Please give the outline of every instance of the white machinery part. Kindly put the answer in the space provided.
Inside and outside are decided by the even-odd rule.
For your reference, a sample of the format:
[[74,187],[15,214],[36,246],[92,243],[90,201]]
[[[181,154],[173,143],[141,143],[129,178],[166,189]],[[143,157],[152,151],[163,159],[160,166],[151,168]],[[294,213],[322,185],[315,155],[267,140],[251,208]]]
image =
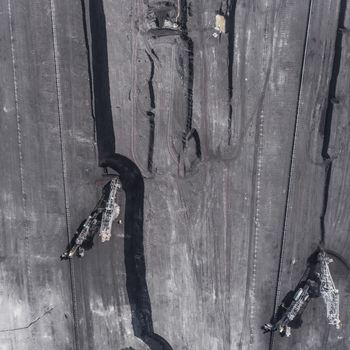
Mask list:
[[119,216],[120,211],[120,207],[117,202],[118,200],[118,195],[121,188],[121,184],[118,177],[111,180],[109,196],[106,205],[106,207],[103,212],[102,217],[100,231],[99,235],[102,242],[110,240],[111,234],[112,224],[115,219]]
[[335,326],[339,330],[341,323],[339,317],[339,291],[335,287],[333,279],[330,272],[329,265],[333,260],[327,256],[325,252],[320,252],[318,256],[319,261],[321,270],[320,273],[320,292],[323,298],[326,305],[328,323]]
[[308,289],[302,290],[302,292],[300,295],[298,291],[298,298],[295,303],[292,309],[288,312],[287,317],[292,321],[298,314],[301,309],[308,298],[309,297],[307,293]]

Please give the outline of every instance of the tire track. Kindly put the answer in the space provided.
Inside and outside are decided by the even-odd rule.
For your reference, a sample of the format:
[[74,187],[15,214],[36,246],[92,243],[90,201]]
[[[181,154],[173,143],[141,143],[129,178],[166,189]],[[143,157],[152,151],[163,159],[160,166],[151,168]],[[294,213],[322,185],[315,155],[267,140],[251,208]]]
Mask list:
[[[65,148],[63,133],[63,110],[61,86],[61,80],[59,56],[58,41],[57,36],[56,13],[55,3],[54,0],[50,0],[51,20],[52,27],[53,47],[55,70],[55,78],[57,101],[58,122],[61,159],[62,174],[63,186],[63,193],[65,205],[65,214],[67,235],[68,243],[71,239],[70,226],[71,219],[69,201],[67,193],[67,166]],[[75,273],[72,260],[69,262],[72,297],[72,306],[74,325],[74,337],[75,343],[74,345],[76,349],[81,349],[78,334],[77,298],[75,279]]]
[[[292,150],[290,162],[290,166],[287,187],[287,195],[285,207],[283,225],[280,248],[280,256],[278,266],[276,286],[273,308],[273,315],[275,314],[278,306],[278,302],[280,294],[281,275],[283,266],[284,251],[285,247],[286,235],[288,228],[287,224],[289,221],[289,215],[290,209],[292,205],[291,200],[291,192],[294,185],[294,181],[295,165],[297,138],[299,130],[299,117],[300,113],[301,93],[301,88],[303,80],[308,40],[309,36],[311,15],[312,10],[313,0],[309,0],[309,5],[307,19],[306,31],[304,43],[302,60],[301,73],[299,83],[297,105],[294,128],[293,133]],[[274,335],[273,331],[270,335],[269,350],[273,350],[274,340]]]
[[[169,109],[168,120],[168,128],[167,132],[168,132],[167,136],[168,150],[175,164],[178,164],[179,153],[177,153],[173,143],[170,135],[171,135],[174,129],[174,125],[173,120],[174,120],[173,109],[171,109],[170,111]],[[174,47],[172,47],[172,55],[171,76],[172,87],[171,92],[171,101],[174,101],[175,92],[174,94],[175,86],[175,70],[176,66],[175,59],[175,51],[176,51]]]
[[[227,149],[232,149],[229,153],[226,151],[221,152],[221,159],[224,161],[233,161],[237,159],[241,152],[243,144],[243,140],[249,130],[249,126],[252,122],[255,116],[260,114],[265,94],[262,94],[258,100],[252,116],[248,116],[245,108],[244,107],[244,91],[247,90],[241,87],[246,85],[245,81],[241,78],[240,88],[240,96],[239,96],[241,105],[240,122],[240,126],[236,143],[232,144],[232,132],[233,114],[230,115],[231,111],[229,111],[228,125],[232,125],[227,129],[231,129],[229,137],[229,143]],[[230,18],[235,22],[237,7],[237,0],[228,0],[227,7],[228,8],[227,13]],[[275,23],[280,14],[282,8],[285,7],[287,0],[281,0],[278,6],[274,2],[276,9],[275,14],[272,22]],[[234,36],[228,39],[233,41],[228,47],[229,50],[234,49],[234,45],[236,33],[233,22],[229,24],[229,35]],[[233,94],[234,89],[233,82],[229,81],[229,86],[232,91],[229,90],[229,95],[231,103],[229,105],[231,109],[233,105],[232,99],[234,98]],[[245,68],[245,61],[240,58],[240,73],[242,77]],[[270,70],[266,77],[265,82],[264,80],[262,91],[266,91],[267,84],[270,76]],[[242,31],[242,32],[246,32],[247,25],[247,21],[246,17]],[[232,70],[233,72],[234,57],[234,53],[233,51],[232,61]],[[243,52],[245,52],[245,41],[243,41]],[[271,48],[273,41],[273,36],[271,36]],[[229,55],[228,65],[231,64]],[[271,63],[267,64],[269,68]],[[271,56],[269,60],[273,60]],[[229,66],[229,72],[231,69]]]
[[[248,260],[248,264],[246,280],[246,286],[244,302],[244,309],[242,327],[240,339],[239,344],[239,349],[243,349],[244,343],[244,330],[246,326],[247,321],[247,313],[249,304],[250,276],[250,267],[252,244],[252,234],[254,228],[250,227],[249,232]],[[246,47],[245,43],[241,51],[243,51],[240,68],[240,74],[243,75],[244,73],[245,58],[246,52]],[[254,159],[254,164],[253,173],[255,175],[256,161],[256,152],[255,150]],[[255,203],[255,190],[252,194],[251,203]],[[255,184],[256,178],[253,174],[252,187],[255,189]],[[244,28],[248,27],[247,26],[247,19],[248,13],[247,11],[244,24]],[[241,105],[241,112],[242,114],[245,107]],[[255,144],[259,144],[258,140],[255,140]],[[252,226],[255,219],[254,220],[250,226]],[[251,328],[250,330],[250,337],[251,335]],[[248,318],[250,319],[251,314]],[[243,89],[241,85],[241,90]],[[241,81],[243,80],[241,77]],[[241,94],[242,95],[242,90]]]
[[255,228],[253,238],[253,261],[251,281],[250,306],[249,320],[250,326],[250,345],[253,340],[254,308],[254,304],[256,281],[257,259],[257,254],[259,241],[260,227],[260,205],[261,197],[260,193],[261,187],[261,177],[262,169],[263,149],[264,127],[264,111],[262,111],[259,118],[258,127],[257,146],[256,166],[255,203],[255,211],[254,220]]
[[[7,1],[8,9],[8,13],[10,37],[13,80],[14,84],[15,109],[16,111],[17,135],[18,152],[19,156],[20,179],[22,199],[22,203],[24,224],[24,260],[28,283],[28,298],[29,302],[32,302],[34,293],[33,294],[33,289],[31,267],[30,259],[26,258],[30,256],[29,237],[29,220],[27,204],[27,195],[25,191],[24,166],[23,165],[24,160],[23,156],[22,133],[21,118],[19,108],[19,103],[18,86],[17,77],[15,44],[13,22],[12,4],[10,0]],[[36,337],[32,336],[34,344],[36,344]],[[32,317],[34,317],[33,311],[31,311]]]
[[93,77],[92,58],[90,44],[91,39],[88,32],[88,21],[87,17],[88,13],[85,4],[85,0],[81,0],[82,19],[83,27],[84,39],[87,56],[88,73],[89,81],[90,102],[91,104],[91,116],[93,120],[93,136],[94,144],[95,156],[97,156],[96,142],[97,142],[96,128],[95,119],[95,103],[94,99],[95,99],[93,88],[94,84]]
[[[207,58],[205,52],[205,46],[204,33],[202,30],[199,34],[200,38],[200,45],[203,49],[203,51],[198,51],[202,59],[202,69],[200,72],[200,78],[202,97],[204,101],[208,101],[208,88],[206,82],[209,81],[207,72],[208,70],[208,65]],[[201,103],[200,111],[201,115],[201,125],[202,141],[203,139],[202,146],[202,153],[203,161],[205,161],[212,155],[209,153],[208,128],[208,118],[209,120],[208,111],[208,107],[207,103]]]
[[132,5],[131,16],[132,27],[131,32],[131,48],[132,52],[131,63],[132,69],[131,73],[132,85],[131,91],[132,111],[131,139],[131,154],[134,161],[137,166],[142,172],[143,176],[146,178],[152,178],[154,175],[149,169],[144,167],[138,157],[135,148],[135,140],[137,135],[136,116],[135,105],[136,107],[136,98],[135,94],[137,86],[137,58],[138,38],[139,34],[134,27],[135,21],[135,10],[139,15],[140,9],[139,0],[136,0],[136,5]]
[[[256,129],[255,143],[256,147],[254,157],[254,164],[252,184],[252,189],[254,189],[251,197],[252,209],[254,213],[254,219],[251,223],[249,240],[248,255],[248,264],[244,308],[244,317],[239,345],[239,349],[244,349],[244,329],[248,321],[249,323],[249,348],[253,341],[253,327],[255,314],[254,303],[256,281],[257,258],[259,238],[260,216],[260,196],[263,152],[264,126],[264,119],[263,104],[267,90],[272,67],[273,41],[273,35],[265,46],[263,57],[267,57],[268,47],[270,47],[270,52],[268,57],[266,75],[262,91],[254,115],[257,119],[256,124]],[[265,30],[264,38],[266,42],[268,40],[267,30]],[[249,316],[247,314],[250,307]],[[242,111],[244,110],[244,106],[242,106]],[[241,64],[244,66],[245,62]]]

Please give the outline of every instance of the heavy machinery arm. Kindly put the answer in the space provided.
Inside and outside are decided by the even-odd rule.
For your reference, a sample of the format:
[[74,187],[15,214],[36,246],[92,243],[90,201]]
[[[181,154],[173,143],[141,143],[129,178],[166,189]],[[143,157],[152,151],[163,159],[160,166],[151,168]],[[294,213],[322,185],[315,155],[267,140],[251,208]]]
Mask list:
[[330,272],[329,265],[333,260],[327,256],[325,252],[321,251],[318,255],[318,259],[320,263],[320,282],[321,280],[320,288],[320,292],[326,305],[328,323],[334,326],[339,329],[341,323],[339,317],[339,292],[336,288],[332,277]]

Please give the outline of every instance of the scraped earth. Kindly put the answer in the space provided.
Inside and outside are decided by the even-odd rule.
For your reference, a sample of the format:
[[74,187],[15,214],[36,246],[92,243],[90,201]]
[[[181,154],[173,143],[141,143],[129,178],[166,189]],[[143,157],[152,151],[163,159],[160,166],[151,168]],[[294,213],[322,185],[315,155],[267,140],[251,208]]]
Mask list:
[[[3,34],[0,71],[1,91],[1,221],[0,273],[1,291],[0,337],[2,349],[135,349],[227,350],[232,349],[348,349],[349,335],[349,217],[348,213],[349,165],[349,42],[350,10],[345,0],[296,2],[287,0],[239,1],[198,0],[194,1],[92,0],[34,0],[30,2],[9,0],[0,4],[0,26]],[[269,320],[285,295],[296,286],[306,266],[306,261],[320,244],[332,252],[335,261],[330,266],[340,297],[342,329],[336,330],[327,324],[325,307],[320,298],[312,300],[304,314],[302,327],[293,331],[289,339],[262,333],[261,326]],[[114,224],[111,240],[102,244],[97,239],[84,258],[61,262],[59,258],[82,220],[88,216],[100,196],[103,168],[120,175],[122,183],[120,225]],[[226,19],[224,33],[215,28],[217,14]]]

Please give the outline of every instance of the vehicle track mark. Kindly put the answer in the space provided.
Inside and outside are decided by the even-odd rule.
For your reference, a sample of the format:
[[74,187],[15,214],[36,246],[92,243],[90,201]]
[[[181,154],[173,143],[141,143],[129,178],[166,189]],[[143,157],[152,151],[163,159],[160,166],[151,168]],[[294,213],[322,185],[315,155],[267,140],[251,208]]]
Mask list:
[[[170,135],[171,135],[174,129],[174,125],[173,121],[174,117],[173,113],[173,109],[172,107],[169,111],[168,116],[168,133],[167,137],[168,149],[171,156],[177,166],[178,166],[179,153],[176,152],[172,139]],[[175,47],[172,47],[172,51],[171,78],[172,85],[171,94],[171,101],[174,101],[175,79],[175,73],[176,66],[175,59],[176,51]]]
[[[200,111],[201,115],[201,120],[202,136],[203,140],[202,145],[203,150],[202,152],[203,160],[207,160],[209,156],[209,152],[208,129],[208,108],[207,103],[201,103]],[[203,85],[201,86],[202,94],[204,101],[208,101],[208,88],[206,83],[208,80],[208,73],[207,75],[208,65],[207,58],[205,52],[205,45],[204,34],[202,31],[199,33],[200,37],[200,44],[204,51],[199,51],[199,55],[201,55],[202,61],[202,69],[200,75],[202,78]]]
[[[15,108],[16,113],[17,133],[17,142],[18,146],[20,178],[22,201],[24,224],[23,222],[25,236],[24,239],[24,255],[25,267],[27,276],[28,284],[28,298],[30,302],[33,300],[33,289],[31,268],[30,259],[26,258],[30,256],[29,237],[29,224],[27,202],[27,195],[25,191],[24,166],[23,165],[24,160],[23,156],[22,133],[21,119],[19,108],[19,102],[18,85],[17,78],[16,59],[16,55],[14,43],[15,41],[14,37],[13,18],[12,7],[11,0],[7,0],[8,10],[9,27],[10,37],[12,66],[14,86]],[[31,311],[32,317],[34,317],[33,311]],[[34,344],[36,343],[34,336],[33,338]]]
[[[171,135],[173,128],[173,124],[172,123],[174,115],[173,110],[174,87],[175,75],[175,53],[176,49],[173,43],[169,43],[165,42],[167,43],[162,43],[163,48],[170,48],[171,55],[170,60],[170,72],[169,79],[164,78],[168,75],[162,73],[161,71],[161,75],[158,70],[158,77],[161,77],[162,81],[158,87],[158,92],[156,97],[158,106],[164,105],[164,102],[162,92],[162,85],[164,81],[167,85],[169,81],[170,83],[171,96],[169,101],[168,108],[169,110],[167,114],[159,114],[159,118],[161,118],[155,131],[156,139],[161,141],[158,142],[158,150],[163,149],[162,144],[162,136],[163,132],[161,126],[164,118],[165,122],[164,129],[165,133],[164,144],[164,149],[168,150],[170,156],[173,160],[177,167],[178,159],[176,153],[175,148],[172,143],[172,139]],[[161,171],[157,167],[157,175],[160,176],[168,174],[169,170]],[[164,63],[162,67],[160,62],[159,69],[163,68],[168,67],[168,63],[167,58]],[[152,50],[155,54],[153,48]]]
[[231,269],[232,263],[232,243],[233,239],[231,230],[229,228],[229,223],[228,218],[230,214],[228,211],[229,206],[228,203],[230,199],[230,193],[232,193],[232,189],[230,189],[230,179],[228,175],[230,170],[229,164],[224,168],[223,179],[223,201],[222,205],[225,209],[224,214],[224,222],[225,244],[226,249],[225,254],[226,269],[225,274],[226,281],[225,296],[225,302],[224,304],[226,317],[225,318],[225,333],[227,334],[227,338],[228,350],[230,347],[232,342],[231,319],[232,312],[231,311],[232,296],[231,289],[231,283],[232,273]]
[[132,68],[131,73],[131,79],[132,81],[131,88],[132,114],[131,137],[131,152],[132,158],[137,166],[141,170],[144,177],[149,178],[153,177],[153,175],[148,169],[143,166],[136,153],[135,146],[135,141],[137,133],[136,120],[136,113],[135,109],[136,101],[136,96],[135,96],[137,85],[137,59],[138,37],[139,33],[136,30],[134,26],[135,22],[135,11],[139,14],[139,0],[136,1],[136,7],[133,2],[131,13],[131,20],[132,24],[131,35],[131,48],[132,52],[131,63]]
[[[69,201],[67,193],[67,169],[65,147],[63,133],[63,114],[62,95],[61,88],[60,59],[58,46],[55,3],[54,0],[50,0],[51,19],[53,43],[53,48],[55,71],[55,78],[57,101],[58,122],[60,147],[62,172],[63,188],[63,193],[65,205],[65,213],[67,237],[69,243],[71,239],[70,226],[71,219]],[[72,296],[72,306],[74,325],[74,335],[75,343],[74,345],[76,349],[80,349],[78,333],[77,299],[75,280],[75,273],[72,261],[69,261]]]
[[[251,223],[250,232],[248,252],[248,269],[246,279],[246,286],[244,308],[244,317],[239,345],[239,349],[243,349],[244,343],[243,345],[244,328],[249,320],[249,349],[253,341],[253,327],[255,314],[254,303],[256,281],[257,258],[259,238],[260,216],[260,201],[261,181],[263,150],[264,126],[264,117],[263,104],[267,90],[272,67],[273,43],[273,35],[271,35],[271,39],[265,45],[263,57],[268,57],[266,74],[262,91],[254,114],[250,119],[256,116],[256,133],[255,140],[256,148],[254,156],[254,166],[252,184],[253,193],[251,197],[252,209],[254,213],[254,219]],[[265,29],[264,40],[267,42],[267,29]],[[270,46],[270,52],[267,56],[268,48]],[[241,137],[246,133],[243,129]],[[244,106],[242,106],[242,114],[244,110]],[[238,148],[236,148],[238,151],[240,146],[238,143]],[[250,307],[249,316],[247,314]],[[273,27],[275,22],[274,20]]]
[[[333,230],[337,232],[339,222],[341,221],[342,216],[347,215],[346,207],[341,205],[340,203],[344,203],[346,197],[347,199],[348,195],[348,192],[344,190],[340,192],[335,208],[334,213],[335,211],[335,218],[333,222]],[[347,181],[350,175],[349,172],[350,159],[348,156],[344,163],[344,168],[347,169],[346,174],[342,179],[340,188],[345,189]]]
[[[251,258],[252,242],[253,222],[251,222],[249,232],[248,255],[246,281],[244,302],[243,313],[243,319],[241,333],[239,343],[239,349],[243,349],[244,343],[244,330],[246,326],[247,320],[247,314],[249,305],[250,295],[250,264]],[[241,63],[239,67],[240,71],[240,75],[244,75],[245,69],[244,67],[245,63],[246,48],[245,39],[243,42]],[[249,10],[247,9],[244,21],[244,33],[246,33],[247,24],[248,20]],[[256,191],[254,190],[251,198],[251,202],[255,207],[256,200],[255,202]],[[256,172],[254,171],[253,172],[252,188],[255,189],[256,185],[256,175],[253,174]],[[256,166],[257,151],[255,149],[254,154],[254,170],[255,170]],[[243,106],[243,101],[241,99],[241,113],[245,112],[245,106]],[[241,84],[240,89],[241,89],[240,93],[242,96],[242,82],[245,79],[241,77]],[[251,316],[249,313],[249,322]],[[257,139],[255,144],[258,144]],[[260,114],[256,117],[259,118]],[[251,335],[251,329],[250,331],[250,337]]]
[[249,348],[253,343],[255,319],[255,299],[257,264],[257,260],[259,245],[260,221],[261,195],[261,176],[263,169],[263,152],[264,130],[264,119],[263,102],[265,98],[267,90],[267,84],[269,80],[271,72],[274,47],[274,40],[275,24],[280,14],[281,9],[285,2],[281,2],[278,7],[276,1],[274,1],[275,14],[272,20],[272,33],[270,39],[266,28],[264,36],[265,42],[269,42],[270,51],[268,55],[268,46],[265,44],[263,57],[268,57],[267,66],[266,77],[261,96],[261,98],[257,106],[257,112],[261,116],[258,125],[258,134],[256,143],[258,146],[256,158],[256,167],[255,188],[255,212],[254,219],[255,229],[253,240],[252,273],[251,279],[250,308],[249,318],[250,328],[250,337]]
[[[233,116],[230,117],[232,118],[231,122],[230,143],[230,149],[229,156],[227,155],[228,151],[221,151],[221,159],[225,161],[232,161],[236,160],[239,156],[241,152],[243,144],[243,140],[247,133],[250,125],[253,121],[255,117],[261,113],[262,109],[262,105],[264,100],[268,82],[270,77],[271,68],[272,60],[272,56],[269,57],[267,68],[267,73],[263,84],[262,91],[253,112],[251,116],[247,116],[247,112],[245,106],[245,100],[246,82],[244,78],[246,69],[245,67],[246,63],[245,56],[247,49],[246,45],[246,41],[243,41],[243,45],[239,68],[240,72],[240,88],[239,95],[241,107],[240,114],[240,125],[237,137],[237,140],[235,144],[232,143],[232,130]],[[244,24],[242,32],[246,32],[248,19],[246,15],[244,22]],[[280,9],[278,9],[274,19],[274,23],[279,14]],[[231,100],[230,109],[232,107],[233,89],[233,81],[232,84],[232,96]],[[273,41],[273,36],[271,36],[271,48]]]
[[340,4],[338,18],[336,39],[335,41],[333,65],[329,85],[328,98],[328,102],[324,120],[321,120],[321,124],[323,137],[323,142],[321,154],[325,167],[326,176],[325,178],[324,189],[323,206],[320,220],[321,228],[320,246],[325,247],[326,240],[325,219],[327,211],[330,184],[331,180],[332,167],[334,156],[329,155],[329,149],[331,138],[331,132],[333,116],[333,109],[334,101],[337,100],[336,95],[336,89],[340,70],[342,51],[343,30],[345,22],[345,16],[347,8],[347,0],[340,0]]
[[37,317],[26,325],[27,326],[15,327],[17,328],[2,329],[1,328],[0,333],[10,332],[14,332],[27,329],[31,327],[39,321],[45,316],[50,313],[54,308],[55,307],[51,307],[48,309],[39,316]]
[[93,78],[93,73],[92,60],[91,49],[89,40],[88,27],[87,12],[85,4],[85,0],[81,0],[82,20],[85,46],[87,57],[88,74],[89,80],[89,88],[91,108],[91,116],[93,120],[93,134],[94,146],[95,154],[97,155],[96,145],[97,141],[96,129],[95,120],[95,98],[93,90],[94,83]]
[[[285,207],[283,225],[280,248],[280,255],[278,267],[276,286],[273,308],[273,315],[275,314],[278,306],[278,302],[280,294],[281,275],[283,266],[284,251],[285,247],[286,235],[288,227],[287,224],[289,221],[289,215],[290,209],[292,205],[291,200],[291,192],[294,185],[295,162],[296,154],[296,147],[297,143],[296,141],[299,131],[299,117],[300,113],[301,93],[301,88],[303,80],[308,40],[310,28],[311,14],[312,10],[313,0],[309,0],[309,5],[307,18],[306,31],[304,42],[301,72],[299,83],[299,90],[297,102],[297,107],[296,111],[292,145],[292,151],[291,155],[288,181],[287,188],[287,195]],[[274,340],[274,333],[270,334],[269,350],[273,350]]]

